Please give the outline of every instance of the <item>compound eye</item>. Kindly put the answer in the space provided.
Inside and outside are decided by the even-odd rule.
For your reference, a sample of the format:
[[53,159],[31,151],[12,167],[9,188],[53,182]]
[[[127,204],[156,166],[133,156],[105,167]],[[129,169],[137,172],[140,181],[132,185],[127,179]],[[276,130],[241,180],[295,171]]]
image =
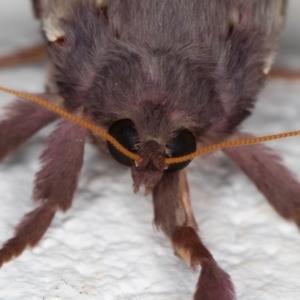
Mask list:
[[[109,130],[109,134],[115,138],[120,144],[128,150],[132,152],[136,153],[135,147],[137,143],[137,132],[132,121],[128,119],[123,119],[125,120],[120,120],[112,124]],[[107,142],[108,148],[113,158],[119,163],[125,166],[130,167],[133,165],[133,161],[118,150],[114,147],[111,143]]]
[[[165,146],[168,148],[171,153],[171,157],[173,158],[183,156],[191,153],[196,151],[197,146],[196,139],[193,133],[186,129],[179,131],[178,134]],[[190,160],[188,161],[169,165],[165,172],[175,172],[180,170],[186,167],[190,162]]]

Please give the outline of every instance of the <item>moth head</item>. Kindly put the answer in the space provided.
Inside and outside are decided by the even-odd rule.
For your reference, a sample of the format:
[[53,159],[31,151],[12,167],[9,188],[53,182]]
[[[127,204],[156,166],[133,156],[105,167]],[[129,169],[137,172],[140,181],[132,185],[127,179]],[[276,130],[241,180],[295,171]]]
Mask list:
[[151,190],[158,182],[164,172],[176,172],[181,170],[187,166],[191,161],[168,165],[164,162],[167,157],[178,157],[195,152],[197,145],[195,135],[187,129],[182,129],[172,133],[172,138],[166,141],[165,143],[160,139],[156,137],[141,138],[133,121],[129,119],[123,119],[115,122],[109,127],[109,133],[123,146],[130,151],[136,153],[140,156],[140,160],[134,161],[123,154],[110,143],[107,144],[111,155],[117,162],[125,166],[132,168],[132,175],[135,187],[139,187],[141,185],[145,185],[147,190]]

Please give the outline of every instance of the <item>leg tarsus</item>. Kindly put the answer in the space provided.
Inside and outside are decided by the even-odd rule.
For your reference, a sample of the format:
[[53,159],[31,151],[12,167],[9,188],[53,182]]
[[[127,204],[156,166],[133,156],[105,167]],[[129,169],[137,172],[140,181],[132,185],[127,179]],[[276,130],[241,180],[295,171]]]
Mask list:
[[16,229],[15,236],[7,241],[0,250],[0,268],[3,263],[10,261],[11,259],[20,255],[24,251],[27,246],[34,247],[40,240],[51,223],[57,208],[58,207],[50,203],[46,202],[36,209],[26,215]]
[[198,265],[202,266],[201,272],[194,297],[195,300],[234,300],[235,296],[234,287],[228,274],[218,266],[210,252],[203,244],[196,232],[194,228],[187,226],[178,226],[176,228],[173,240],[173,246],[177,254],[185,260],[193,269]]
[[202,268],[201,273],[194,296],[194,300],[231,300],[235,299],[234,287],[232,283],[229,275],[218,266],[216,262],[210,261],[206,261],[202,263]]

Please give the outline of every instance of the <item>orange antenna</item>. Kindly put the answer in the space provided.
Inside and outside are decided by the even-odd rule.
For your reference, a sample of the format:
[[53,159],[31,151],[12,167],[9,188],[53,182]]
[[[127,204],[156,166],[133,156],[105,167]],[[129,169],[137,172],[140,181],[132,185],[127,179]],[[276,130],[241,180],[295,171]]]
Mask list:
[[[135,153],[131,152],[125,148],[114,138],[107,132],[102,129],[98,126],[90,122],[76,116],[37,96],[31,94],[10,89],[6,88],[0,86],[0,91],[6,92],[14,95],[34,102],[56,113],[61,116],[82,126],[92,131],[108,141],[117,149],[122,153],[131,159],[136,161],[140,159],[140,156]],[[242,146],[254,144],[279,139],[300,135],[300,130],[283,133],[251,138],[236,140],[232,140],[223,142],[202,148],[188,155],[183,156],[174,158],[166,158],[166,163],[171,164],[180,163],[208,153],[217,150],[230,147]]]
[[285,133],[270,135],[260,137],[248,138],[236,140],[232,140],[223,142],[202,148],[188,155],[183,156],[174,158],[167,158],[166,160],[167,164],[180,163],[208,153],[217,150],[231,147],[242,146],[260,143],[273,140],[286,138],[289,137],[296,136],[300,135],[300,130],[296,131],[286,132]]
[[129,151],[125,148],[114,138],[108,133],[96,125],[83,119],[76,116],[41,98],[37,96],[27,93],[18,91],[11,89],[5,88],[0,86],[0,91],[6,92],[14,95],[34,102],[58,114],[59,115],[88,129],[99,135],[114,145],[114,147],[128,157],[134,160],[138,160],[140,157],[136,154]]

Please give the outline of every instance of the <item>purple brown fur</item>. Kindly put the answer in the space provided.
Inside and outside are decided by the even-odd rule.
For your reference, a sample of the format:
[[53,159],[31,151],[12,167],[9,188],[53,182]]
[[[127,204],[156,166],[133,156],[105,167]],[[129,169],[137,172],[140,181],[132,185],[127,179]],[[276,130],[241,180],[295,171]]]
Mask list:
[[[253,1],[227,0],[110,0],[106,1],[94,0],[33,0],[35,14],[39,17],[51,64],[49,91],[63,98],[65,108],[75,113],[82,112],[84,117],[110,132],[127,148],[141,156],[139,161],[133,162],[104,143],[94,135],[68,121],[62,121],[48,139],[46,148],[41,156],[42,168],[37,174],[33,196],[40,206],[25,216],[16,230],[16,236],[6,242],[0,252],[0,265],[20,254],[28,246],[35,246],[48,228],[57,209],[66,211],[71,205],[82,163],[83,149],[87,134],[91,135],[95,144],[106,153],[110,153],[119,162],[130,167],[135,191],[142,185],[153,195],[154,221],[157,227],[164,232],[171,242],[176,253],[192,268],[200,265],[202,269],[194,296],[194,300],[235,300],[234,288],[229,276],[216,262],[197,234],[197,226],[192,211],[184,165],[166,166],[163,158],[180,156],[194,151],[197,146],[202,147],[233,138],[248,136],[239,132],[238,127],[250,114],[259,93],[264,85],[276,52],[285,17],[286,0],[265,0]],[[256,185],[283,218],[294,220],[300,227],[300,185],[270,149],[261,145],[225,149],[224,153],[239,166]],[[32,104],[19,101],[12,105],[9,115],[0,123],[0,134],[7,142],[0,145],[0,157],[3,158],[22,144],[39,129],[56,119],[56,115]]]

